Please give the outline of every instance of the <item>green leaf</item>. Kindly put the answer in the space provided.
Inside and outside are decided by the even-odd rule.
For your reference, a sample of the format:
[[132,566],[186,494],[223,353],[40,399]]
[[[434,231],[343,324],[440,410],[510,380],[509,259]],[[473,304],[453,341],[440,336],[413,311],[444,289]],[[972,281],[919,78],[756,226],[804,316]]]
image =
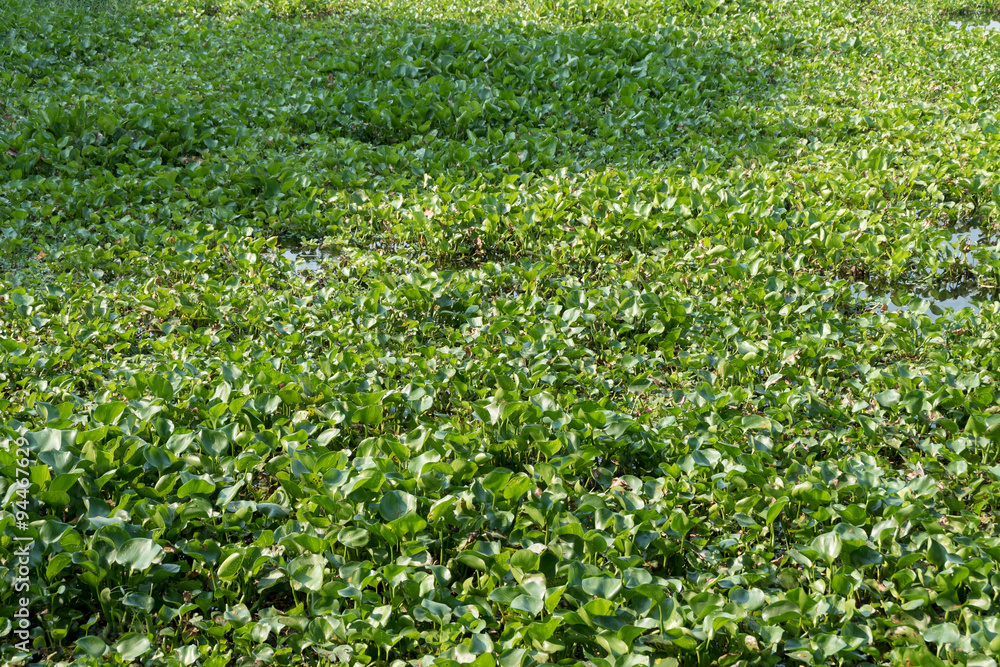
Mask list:
[[541,612],[544,607],[544,601],[538,598],[524,594],[515,598],[510,604],[510,608],[527,614],[532,617],[536,617]]
[[154,396],[168,402],[172,401],[175,395],[172,385],[167,379],[161,376],[153,376],[148,383]]
[[783,600],[778,602],[771,604],[764,608],[762,615],[763,620],[770,624],[778,624],[797,619],[802,615],[798,605],[788,600]]
[[163,554],[163,549],[151,539],[145,538],[133,538],[124,543],[122,547],[114,551],[114,561],[132,570],[145,571]]
[[780,496],[768,508],[765,517],[765,522],[769,527],[780,515],[785,506],[790,502],[788,496]]
[[133,591],[125,595],[122,600],[124,605],[140,609],[148,613],[151,613],[154,607],[154,601],[151,596]]
[[582,589],[587,595],[609,600],[613,599],[621,589],[621,581],[615,578],[602,576],[603,577],[591,577],[583,580],[582,585]]
[[764,429],[769,428],[770,422],[767,418],[759,415],[749,415],[743,417],[741,421],[741,425],[743,429],[751,430],[752,429]]
[[353,422],[371,426],[375,426],[380,425],[384,417],[382,405],[375,404],[367,406],[356,411],[352,418]]
[[522,497],[533,485],[532,479],[523,474],[512,478],[508,481],[503,491],[503,497],[507,500],[516,500]]
[[391,521],[390,524],[394,531],[402,535],[411,535],[416,536],[427,526],[427,522],[423,519],[414,511],[408,511],[403,516]]
[[828,532],[817,537],[811,542],[810,546],[818,552],[828,564],[832,564],[840,554],[842,549],[842,541],[840,536],[835,532]]
[[505,488],[512,475],[511,471],[504,469],[497,469],[487,474],[481,481],[483,488],[494,493],[499,493]]
[[876,400],[884,407],[894,407],[899,403],[900,395],[898,391],[894,390],[887,390],[880,393],[875,396]]
[[363,528],[355,527],[344,527],[337,535],[338,542],[349,548],[355,549],[364,547],[368,542],[370,538],[369,532]]
[[511,556],[510,561],[510,565],[519,569],[525,572],[531,572],[537,569],[539,564],[539,555],[528,549],[521,549]]
[[319,591],[323,585],[325,559],[315,554],[310,554],[293,559],[287,567],[288,576],[294,588],[301,590]]
[[75,443],[77,434],[77,430],[60,430],[47,428],[37,432],[28,432],[24,436],[31,450],[37,454],[48,451],[64,451],[72,447]]
[[417,507],[417,501],[415,496],[398,490],[394,490],[385,494],[382,498],[379,504],[379,511],[384,520],[391,521],[398,519],[409,512],[415,512]]
[[88,656],[95,659],[100,658],[105,654],[108,648],[107,644],[99,637],[93,636],[85,636],[76,640],[75,644],[78,650],[82,651]]
[[698,522],[692,519],[682,511],[676,509],[670,516],[669,525],[671,530],[681,536],[681,538],[685,537],[688,533]]
[[941,644],[957,643],[961,638],[960,630],[956,624],[950,622],[946,622],[930,626],[923,634],[924,640],[932,643]]
[[225,581],[229,581],[233,580],[241,573],[244,556],[241,552],[234,552],[227,557],[219,566],[217,573],[219,579]]
[[147,636],[132,632],[123,636],[115,646],[115,649],[121,659],[126,662],[130,662],[143,655],[151,649],[151,643]]
[[192,495],[199,494],[210,494],[214,492],[216,487],[215,484],[203,479],[198,478],[194,478],[183,484],[177,491],[178,498],[186,498]]
[[850,646],[842,637],[832,634],[822,634],[816,642],[818,655],[819,654],[822,660],[826,660],[831,657],[839,653]]
[[127,406],[126,402],[116,401],[100,404],[94,409],[93,416],[96,421],[102,424],[111,425],[115,424]]
[[229,448],[229,440],[226,433],[222,430],[215,430],[205,429],[200,432],[198,439],[203,451],[215,457],[221,456],[227,452]]
[[927,553],[927,559],[939,569],[943,569],[946,565],[948,561],[948,552],[941,543],[935,540],[931,540]]

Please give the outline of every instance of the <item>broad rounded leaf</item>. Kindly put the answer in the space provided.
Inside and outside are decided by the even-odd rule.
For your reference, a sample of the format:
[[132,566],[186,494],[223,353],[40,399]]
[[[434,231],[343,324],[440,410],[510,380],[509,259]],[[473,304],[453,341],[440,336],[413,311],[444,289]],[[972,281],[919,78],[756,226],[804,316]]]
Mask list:
[[99,637],[93,636],[86,636],[77,639],[75,643],[79,651],[82,651],[92,658],[101,658],[106,652],[108,647],[104,640]]
[[123,661],[130,662],[150,651],[151,643],[147,636],[136,633],[128,633],[115,645],[115,649]]
[[415,512],[417,505],[416,498],[411,494],[397,490],[393,490],[385,494],[382,498],[379,504],[379,511],[382,517],[387,521],[392,521],[403,516],[408,512]]
[[945,644],[958,642],[961,638],[960,630],[956,624],[950,622],[946,622],[931,626],[922,634],[926,641],[938,644]]
[[121,547],[114,552],[114,561],[133,570],[143,571],[149,568],[163,554],[163,549],[153,540],[145,538],[133,538],[124,543]]

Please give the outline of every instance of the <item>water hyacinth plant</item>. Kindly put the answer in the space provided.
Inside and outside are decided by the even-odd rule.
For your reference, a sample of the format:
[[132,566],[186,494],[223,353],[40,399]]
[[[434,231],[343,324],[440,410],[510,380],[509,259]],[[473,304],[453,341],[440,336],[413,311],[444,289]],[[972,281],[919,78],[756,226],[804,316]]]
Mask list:
[[457,665],[496,666],[868,665],[996,667],[1000,648],[1000,306],[1000,119],[1000,31],[977,27],[1000,19],[994,0],[503,0],[154,0],[148,3],[5,0],[0,7],[0,663],[14,665]]

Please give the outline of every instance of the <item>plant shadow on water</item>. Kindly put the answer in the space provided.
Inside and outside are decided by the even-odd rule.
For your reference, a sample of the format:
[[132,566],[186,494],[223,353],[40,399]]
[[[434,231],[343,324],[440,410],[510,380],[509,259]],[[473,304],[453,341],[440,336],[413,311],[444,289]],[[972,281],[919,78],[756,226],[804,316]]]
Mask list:
[[891,297],[886,308],[890,312],[912,311],[920,307],[921,302],[929,302],[928,311],[933,321],[942,318],[955,319],[957,313],[966,308],[971,308],[978,313],[981,308],[997,302],[999,296],[997,290],[981,290],[973,282],[947,283],[938,287],[906,292],[899,290],[883,295]]
[[939,11],[941,16],[953,27],[964,27],[969,30],[980,28],[988,30],[1000,30],[1000,8],[994,0],[971,0],[961,4],[946,2]]
[[940,283],[932,286],[875,284],[875,285],[857,284],[853,291],[859,300],[869,302],[875,300],[884,303],[887,312],[923,312],[921,304],[926,304],[926,312],[934,322],[941,318],[954,320],[959,312],[966,308],[970,308],[978,314],[982,308],[1000,302],[1000,291],[995,288],[983,289],[974,278],[952,282]]

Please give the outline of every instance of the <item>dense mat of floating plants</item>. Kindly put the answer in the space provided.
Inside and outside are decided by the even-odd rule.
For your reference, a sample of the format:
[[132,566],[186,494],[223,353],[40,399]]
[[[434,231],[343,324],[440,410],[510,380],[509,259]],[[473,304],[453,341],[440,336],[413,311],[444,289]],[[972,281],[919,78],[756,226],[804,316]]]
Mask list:
[[[515,0],[505,3],[405,0],[180,0],[130,7],[72,3],[5,4],[0,14],[0,651],[3,664],[346,665],[896,665],[996,667],[1000,648],[1000,309],[999,305],[1000,32],[964,29],[1000,18],[997,4],[748,0]],[[28,489],[18,485],[17,442],[28,461]],[[29,539],[27,591],[16,550]],[[29,600],[28,639],[19,636],[22,599]]]

